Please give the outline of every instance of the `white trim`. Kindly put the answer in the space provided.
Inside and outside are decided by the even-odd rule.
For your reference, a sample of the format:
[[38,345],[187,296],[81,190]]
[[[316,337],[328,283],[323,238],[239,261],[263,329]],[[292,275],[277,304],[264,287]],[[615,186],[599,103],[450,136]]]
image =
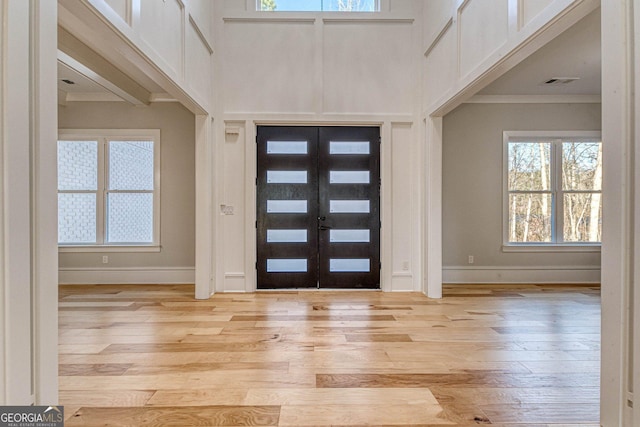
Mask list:
[[[572,194],[572,191],[562,189],[562,142],[566,140],[577,141],[597,141],[602,143],[601,131],[513,131],[505,130],[503,134],[503,159],[502,214],[503,252],[581,252],[577,250],[559,249],[563,247],[574,248],[581,246],[592,247],[596,245],[592,241],[583,245],[576,243],[563,242],[563,214],[564,208],[563,204],[564,194]],[[520,244],[509,241],[509,195],[516,192],[510,192],[508,186],[508,170],[509,166],[508,151],[509,144],[513,142],[534,142],[534,141],[551,143],[549,166],[550,182],[550,189],[522,193],[538,193],[551,195],[551,236],[552,242],[548,244],[543,243],[537,244]],[[602,194],[602,190],[595,191],[589,193]],[[535,249],[546,246],[549,250]],[[530,250],[519,249],[525,247]]]
[[529,283],[533,284],[546,283],[564,283],[568,284],[581,283],[600,284],[600,267],[592,266],[480,266],[476,267],[460,266],[444,266],[443,271],[443,283],[465,283],[474,284],[497,283]]
[[532,244],[506,244],[502,246],[502,252],[509,253],[523,252],[536,253],[551,253],[555,252],[562,253],[601,253],[601,244],[540,244],[536,245]]
[[601,96],[598,94],[589,95],[577,94],[570,95],[565,95],[474,95],[463,103],[476,104],[549,104],[559,104],[586,103],[601,104]]
[[59,268],[59,283],[62,284],[193,284],[195,280],[195,267],[124,267],[122,268]]
[[111,252],[109,253],[118,252],[124,253],[143,252],[161,252],[161,245],[85,245],[58,245],[58,253],[92,253]]
[[[97,204],[96,209],[96,244],[90,245],[58,245],[67,248],[74,247],[74,250],[62,250],[62,252],[95,252],[95,247],[118,248],[139,246],[147,248],[154,247],[160,248],[161,199],[161,160],[160,156],[161,150],[161,133],[159,129],[58,129],[58,140],[72,141],[77,140],[94,140],[98,142],[98,186],[95,192]],[[144,139],[153,141],[154,177],[154,189],[150,191],[139,191],[153,194],[153,241],[149,244],[115,244],[105,243],[106,237],[106,199],[109,192],[122,193],[122,191],[108,190],[107,186],[108,178],[108,143],[112,141],[125,141],[129,139],[135,140]],[[123,250],[108,249],[104,252],[118,252]],[[73,191],[64,191],[64,193],[73,193]]]

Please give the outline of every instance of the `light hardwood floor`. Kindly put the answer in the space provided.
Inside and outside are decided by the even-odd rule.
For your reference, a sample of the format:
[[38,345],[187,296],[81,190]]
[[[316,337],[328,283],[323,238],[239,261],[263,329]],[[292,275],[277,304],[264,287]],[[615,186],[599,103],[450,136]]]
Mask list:
[[60,290],[60,401],[65,406],[66,426],[270,426],[457,425],[544,426],[548,425],[599,426],[600,290],[589,286],[446,286],[443,300],[432,300],[414,293],[350,292],[261,292],[253,294],[218,294],[206,301],[195,301],[193,286],[62,286]]

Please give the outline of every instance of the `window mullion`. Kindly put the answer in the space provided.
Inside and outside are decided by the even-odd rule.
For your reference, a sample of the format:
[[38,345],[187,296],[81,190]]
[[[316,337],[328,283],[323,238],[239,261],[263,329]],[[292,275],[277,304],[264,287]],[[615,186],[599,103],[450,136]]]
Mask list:
[[562,140],[558,139],[553,142],[554,160],[554,192],[555,206],[553,222],[555,226],[553,231],[554,241],[556,243],[564,243],[564,202],[563,179],[563,161]]
[[98,244],[105,244],[106,228],[106,211],[105,213],[106,205],[106,165],[107,159],[106,146],[106,142],[105,138],[100,138],[99,143],[98,158],[98,190],[96,196],[97,209],[96,210],[96,225],[97,229],[96,233]]

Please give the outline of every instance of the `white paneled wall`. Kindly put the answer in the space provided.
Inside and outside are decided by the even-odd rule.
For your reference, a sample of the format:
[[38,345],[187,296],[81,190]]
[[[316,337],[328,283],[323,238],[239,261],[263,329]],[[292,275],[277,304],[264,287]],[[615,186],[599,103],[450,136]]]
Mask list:
[[495,51],[506,42],[508,36],[509,14],[508,0],[468,0],[458,9],[459,47],[459,75],[463,77],[470,73]]
[[315,44],[315,28],[313,20],[289,21],[265,21],[227,20],[224,24],[224,42],[222,46],[224,59],[222,66],[224,75],[224,111],[228,113],[268,112],[277,113],[312,113],[314,109],[316,74],[320,72],[315,63],[316,50],[322,47]]
[[184,28],[184,10],[183,3],[179,0],[168,0],[160,2],[156,0],[141,0],[140,4],[139,31],[141,39],[147,43],[176,75],[180,76],[182,71],[183,64]]
[[553,3],[553,0],[518,0],[518,5],[520,12],[519,14],[520,18],[520,27],[524,27],[528,24],[536,17],[546,8]]
[[141,72],[146,74],[171,95],[197,114],[213,113],[212,80],[212,38],[213,4],[207,0],[60,0],[60,25],[119,68],[134,75]]
[[599,6],[599,0],[438,0],[423,3],[423,44],[424,60],[422,66],[424,72],[425,94],[423,101],[423,112],[427,115],[443,115],[508,70],[548,41]]
[[343,21],[323,21],[322,65],[324,90],[323,95],[323,112],[343,114],[347,113],[364,114],[402,114],[413,113],[413,93],[416,83],[413,61],[412,22],[378,22],[366,23]]
[[[214,24],[215,37],[220,43],[224,60],[220,65],[223,97],[221,108],[224,125],[217,129],[219,139],[225,143],[217,145],[219,171],[214,171],[221,186],[216,207],[222,238],[218,240],[216,250],[218,255],[217,291],[251,291],[255,289],[255,188],[256,166],[255,135],[257,124],[313,125],[365,125],[381,127],[382,221],[382,289],[389,291],[418,291],[421,283],[420,184],[414,178],[420,174],[418,138],[414,125],[419,97],[418,63],[421,29],[415,18],[415,8],[420,9],[422,3],[412,0],[396,0],[382,3],[387,8],[374,15],[302,13],[256,13],[250,0],[228,0],[217,4],[222,21]],[[233,214],[222,214],[222,206],[233,208]],[[224,131],[230,128],[239,129],[238,133]]]

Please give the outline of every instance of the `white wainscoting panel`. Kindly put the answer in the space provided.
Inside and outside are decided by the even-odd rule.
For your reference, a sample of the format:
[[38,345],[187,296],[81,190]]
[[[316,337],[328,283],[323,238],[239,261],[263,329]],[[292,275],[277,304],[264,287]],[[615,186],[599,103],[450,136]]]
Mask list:
[[456,70],[457,66],[456,56],[451,53],[456,51],[456,35],[455,28],[451,19],[441,29],[437,36],[427,49],[425,53],[426,57],[424,64],[425,68],[424,90],[425,92],[424,100],[434,101],[441,97],[453,86],[457,74]]
[[186,81],[190,86],[194,92],[200,94],[202,99],[207,103],[212,103],[212,84],[213,80],[211,54],[213,53],[201,29],[197,27],[196,22],[190,19],[187,25],[186,37],[187,41],[185,49],[186,61]]
[[508,6],[509,0],[467,0],[459,10],[458,24],[459,34],[459,71],[462,78],[472,71],[495,51],[506,42],[509,34],[509,10]]
[[153,0],[140,0],[140,36],[166,63],[175,73],[178,76],[183,76],[182,70],[183,62],[184,27],[183,6],[181,0],[167,0],[163,1]]
[[131,9],[131,0],[104,0],[126,23],[130,24]]
[[372,22],[368,23],[336,21],[327,21],[323,27],[323,71],[324,99],[323,112],[327,113],[354,114],[409,114],[413,108],[415,88],[414,55],[418,55],[413,48],[413,28],[412,21],[393,22]]
[[547,7],[555,0],[518,0],[519,9],[520,13],[520,27],[524,27],[543,11]]
[[315,62],[315,51],[321,47],[316,45],[314,21],[265,21],[261,22],[238,20],[226,20],[224,26],[224,43],[222,47],[224,82],[224,109],[226,113],[259,112],[283,112],[298,113],[313,112],[316,93],[314,85],[316,73],[320,73]]

